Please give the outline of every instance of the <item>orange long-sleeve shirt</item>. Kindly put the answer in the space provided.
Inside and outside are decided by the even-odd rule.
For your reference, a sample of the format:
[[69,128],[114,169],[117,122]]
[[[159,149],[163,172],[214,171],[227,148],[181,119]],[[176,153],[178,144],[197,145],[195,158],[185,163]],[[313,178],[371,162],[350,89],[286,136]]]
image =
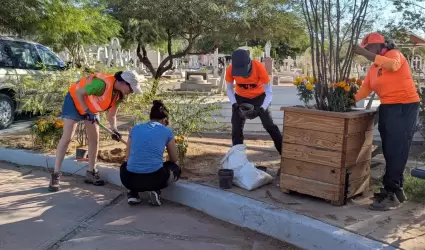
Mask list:
[[374,64],[372,64],[368,71],[363,84],[359,90],[355,97],[357,101],[364,99],[373,91],[379,96],[381,104],[404,104],[418,102],[420,101],[412,76],[408,62],[401,52],[397,50],[390,50],[383,56],[377,55]]

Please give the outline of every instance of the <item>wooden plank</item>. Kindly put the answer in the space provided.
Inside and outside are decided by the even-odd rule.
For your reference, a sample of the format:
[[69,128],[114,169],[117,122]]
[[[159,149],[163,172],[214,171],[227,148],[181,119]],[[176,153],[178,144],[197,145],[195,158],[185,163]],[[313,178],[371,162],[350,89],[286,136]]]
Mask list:
[[350,118],[348,121],[348,129],[347,134],[349,134],[373,130],[374,126],[374,115],[369,115],[367,116],[355,118]]
[[343,134],[344,130],[344,119],[340,118],[335,118],[317,115],[307,114],[303,113],[289,112],[285,112],[284,117],[284,128],[290,127],[309,130],[319,131],[339,134]]
[[[307,146],[288,143],[284,143],[282,151],[282,157],[290,159],[314,163],[328,166],[337,168],[341,168],[341,152],[337,151],[326,150]],[[350,164],[353,165],[355,164]]]
[[325,132],[316,131],[307,129],[302,129],[290,127],[285,127],[283,139],[284,143],[289,143],[301,145],[310,146],[327,149],[342,151],[343,135]]
[[369,160],[367,161],[358,163],[355,165],[351,166],[347,168],[350,174],[350,180],[356,180],[368,175],[370,175],[370,165],[371,161]]
[[348,135],[347,138],[347,144],[345,150],[352,150],[358,148],[364,147],[365,146],[369,146],[373,144],[373,130],[368,130],[370,131],[354,133]]
[[354,118],[368,116],[372,116],[377,112],[373,110],[355,110],[348,112],[335,112],[327,111],[312,109],[293,107],[281,107],[280,110],[285,112],[292,112],[303,113],[309,115],[316,115],[329,117],[338,118]]
[[280,186],[283,191],[288,190],[317,197],[328,200],[334,201],[338,200],[339,185],[330,184],[308,179],[286,174],[280,174]]
[[369,189],[370,181],[370,174],[359,179],[353,181],[349,183],[348,193],[347,196],[348,198],[359,194]]
[[341,169],[337,168],[333,168],[328,166],[322,165],[316,163],[312,163],[295,160],[292,159],[282,158],[281,165],[281,174],[287,174],[295,176],[309,179],[331,184],[340,185],[340,175]]
[[358,164],[359,163],[367,161],[371,159],[372,149],[372,145],[371,145],[347,151],[345,154],[346,160],[344,165],[347,167]]

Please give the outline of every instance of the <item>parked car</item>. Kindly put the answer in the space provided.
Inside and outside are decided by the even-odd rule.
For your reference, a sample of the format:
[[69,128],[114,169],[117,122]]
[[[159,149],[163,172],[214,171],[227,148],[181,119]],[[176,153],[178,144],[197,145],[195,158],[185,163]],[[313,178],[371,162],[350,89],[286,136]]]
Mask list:
[[20,79],[24,76],[40,74],[42,69],[53,73],[59,70],[63,70],[67,68],[65,63],[54,53],[49,49],[43,45],[18,38],[5,36],[0,36],[0,129],[6,128],[13,123],[15,115],[21,111],[22,107],[18,100],[19,91],[16,87]]

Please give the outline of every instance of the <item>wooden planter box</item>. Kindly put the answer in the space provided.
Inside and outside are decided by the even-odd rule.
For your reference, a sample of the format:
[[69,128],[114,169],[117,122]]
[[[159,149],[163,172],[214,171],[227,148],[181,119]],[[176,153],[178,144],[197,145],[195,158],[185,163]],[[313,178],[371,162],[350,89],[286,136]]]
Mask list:
[[280,186],[283,193],[292,191],[317,197],[330,201],[334,205],[342,205],[346,204],[347,199],[368,190],[370,178],[370,166],[373,141],[373,132],[375,111],[356,111],[341,113],[293,107],[283,107],[284,115],[283,144],[281,165]]

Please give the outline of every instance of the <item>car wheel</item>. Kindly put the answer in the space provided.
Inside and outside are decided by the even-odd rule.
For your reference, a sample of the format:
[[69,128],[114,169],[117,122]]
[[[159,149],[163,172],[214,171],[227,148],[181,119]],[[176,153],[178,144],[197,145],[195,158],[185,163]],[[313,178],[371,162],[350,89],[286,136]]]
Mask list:
[[4,94],[0,94],[0,129],[4,129],[8,127],[13,123],[15,115],[15,107],[13,101],[9,96]]

